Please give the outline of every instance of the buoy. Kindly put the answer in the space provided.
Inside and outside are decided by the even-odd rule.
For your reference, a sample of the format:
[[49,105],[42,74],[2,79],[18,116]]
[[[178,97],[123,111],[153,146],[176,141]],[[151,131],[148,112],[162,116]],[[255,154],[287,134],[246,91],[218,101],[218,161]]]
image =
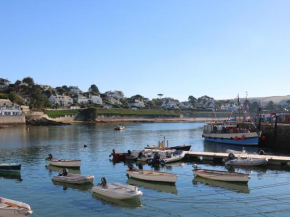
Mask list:
[[243,134],[241,138],[243,141],[245,138],[245,136]]
[[266,138],[263,134],[261,137],[262,140],[265,140]]
[[88,145],[84,145],[84,148],[88,147],[86,146]]
[[237,135],[236,137],[235,135],[234,140],[237,141],[238,139]]

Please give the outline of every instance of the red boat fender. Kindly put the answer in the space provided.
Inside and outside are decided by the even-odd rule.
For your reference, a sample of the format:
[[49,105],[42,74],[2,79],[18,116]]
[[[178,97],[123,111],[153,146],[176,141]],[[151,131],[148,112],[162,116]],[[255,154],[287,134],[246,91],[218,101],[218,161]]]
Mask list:
[[235,135],[234,140],[237,141],[238,139],[237,135],[236,137]]
[[243,134],[241,138],[243,141],[245,138],[245,136]]

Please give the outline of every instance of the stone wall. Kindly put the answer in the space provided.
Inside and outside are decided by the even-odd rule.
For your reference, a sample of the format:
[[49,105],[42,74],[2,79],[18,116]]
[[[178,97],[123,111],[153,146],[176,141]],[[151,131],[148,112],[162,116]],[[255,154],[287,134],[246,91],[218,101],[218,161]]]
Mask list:
[[27,123],[25,121],[25,116],[0,116],[0,125],[16,124],[23,124]]

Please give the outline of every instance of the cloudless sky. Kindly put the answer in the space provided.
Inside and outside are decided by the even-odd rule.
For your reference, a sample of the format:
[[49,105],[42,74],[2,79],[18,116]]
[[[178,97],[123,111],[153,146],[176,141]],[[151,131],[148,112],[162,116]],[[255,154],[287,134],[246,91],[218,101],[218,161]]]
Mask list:
[[198,97],[206,95],[219,99],[235,98],[239,92],[242,98],[248,90],[249,97],[290,95],[290,0],[284,0],[206,0],[202,1],[198,0],[92,0],[81,1],[67,0],[51,0],[47,1],[29,0],[13,0],[9,1],[0,1],[0,76],[14,82],[28,76],[32,77],[37,84],[49,84],[54,87],[65,85],[76,85],[86,92],[91,84],[96,84],[101,92],[112,90],[122,90],[127,97],[138,94],[151,98],[156,98],[158,93],[184,101],[191,95]]

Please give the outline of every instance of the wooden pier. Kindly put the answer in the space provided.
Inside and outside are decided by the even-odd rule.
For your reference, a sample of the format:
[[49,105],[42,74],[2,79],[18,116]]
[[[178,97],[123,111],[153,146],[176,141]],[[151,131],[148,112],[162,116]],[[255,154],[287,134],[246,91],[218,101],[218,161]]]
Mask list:
[[[251,157],[252,159],[256,159],[267,158],[268,160],[268,164],[271,165],[285,165],[290,164],[290,157],[282,156],[267,155],[249,154],[235,154],[236,157],[246,158],[247,157]],[[188,158],[201,158],[204,160],[210,160],[214,161],[216,160],[220,161],[224,158],[228,157],[228,153],[223,153],[207,152],[203,152],[187,151],[185,157]]]

